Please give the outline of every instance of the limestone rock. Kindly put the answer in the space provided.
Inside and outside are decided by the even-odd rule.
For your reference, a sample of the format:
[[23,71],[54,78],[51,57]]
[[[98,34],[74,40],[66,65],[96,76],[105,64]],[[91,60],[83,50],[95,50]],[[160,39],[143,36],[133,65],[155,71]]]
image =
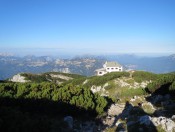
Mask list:
[[173,120],[175,120],[175,115],[174,115],[170,118]]
[[20,75],[21,74],[16,74],[18,75],[14,75],[10,80],[10,81],[15,82],[20,82],[24,83],[25,82],[30,82],[27,80],[25,80],[25,77]]
[[160,116],[161,117],[153,117],[151,120],[154,125],[157,126],[161,125],[163,129],[167,132],[173,132],[175,129],[175,122],[168,118]]
[[49,75],[54,78],[59,78],[64,80],[68,80],[66,81],[71,80],[73,79],[73,78],[59,74],[58,75],[52,74]]
[[113,116],[118,115],[122,113],[125,107],[125,105],[123,104],[112,104],[110,108],[108,110],[108,115]]

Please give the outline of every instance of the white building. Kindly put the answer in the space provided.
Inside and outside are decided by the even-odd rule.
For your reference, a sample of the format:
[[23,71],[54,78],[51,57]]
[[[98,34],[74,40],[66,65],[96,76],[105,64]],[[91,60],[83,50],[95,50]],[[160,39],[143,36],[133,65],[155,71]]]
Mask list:
[[98,76],[101,76],[107,73],[114,72],[119,72],[123,71],[123,68],[119,63],[115,62],[106,62],[103,66],[103,68],[99,69],[96,70]]

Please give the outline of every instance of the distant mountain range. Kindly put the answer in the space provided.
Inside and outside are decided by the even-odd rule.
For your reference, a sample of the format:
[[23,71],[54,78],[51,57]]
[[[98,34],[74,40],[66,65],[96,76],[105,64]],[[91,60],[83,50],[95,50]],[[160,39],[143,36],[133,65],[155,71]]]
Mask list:
[[95,75],[95,70],[99,68],[101,68],[105,61],[116,61],[123,65],[126,69],[141,70],[148,71],[156,73],[161,73],[174,72],[175,70],[175,53],[174,55],[159,57],[140,57],[133,55],[121,55],[99,56],[88,56],[76,57],[72,59],[64,59],[56,58],[48,56],[43,56],[39,57],[33,56],[28,56],[20,57],[14,56],[10,54],[0,54],[0,78],[1,80],[9,78],[16,74],[25,72],[32,73],[56,72],[70,73],[74,73],[82,75],[90,76]]
[[133,55],[124,55],[112,56],[108,56],[108,58],[109,60],[118,61],[125,66],[126,69],[133,69],[147,71],[155,73],[163,73],[174,72],[175,70],[175,54],[169,56],[155,57],[140,57]]
[[73,59],[60,59],[52,57],[46,56],[37,57],[35,56],[27,56],[21,57],[5,55],[0,55],[0,78],[1,80],[12,77],[14,75],[20,73],[35,73],[54,72],[73,73],[89,76],[94,75],[96,69],[101,67],[106,60],[101,58],[89,56],[80,58],[81,57],[77,57]]

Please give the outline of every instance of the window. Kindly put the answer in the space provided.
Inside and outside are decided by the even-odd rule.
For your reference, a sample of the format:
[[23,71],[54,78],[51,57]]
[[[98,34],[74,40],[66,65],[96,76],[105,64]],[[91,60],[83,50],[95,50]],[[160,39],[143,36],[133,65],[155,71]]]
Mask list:
[[119,68],[114,68],[117,69]]
[[109,70],[111,68],[106,68]]
[[102,74],[102,72],[99,72],[99,74]]
[[112,71],[114,68],[111,68]]

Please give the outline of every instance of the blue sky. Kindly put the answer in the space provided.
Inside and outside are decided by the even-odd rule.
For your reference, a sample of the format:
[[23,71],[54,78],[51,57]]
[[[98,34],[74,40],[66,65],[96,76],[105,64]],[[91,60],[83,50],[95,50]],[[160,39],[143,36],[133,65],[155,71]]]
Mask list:
[[175,53],[175,0],[0,0],[0,52],[33,53],[53,53],[51,52],[60,53],[89,54],[97,54],[104,53],[104,54],[121,53]]

